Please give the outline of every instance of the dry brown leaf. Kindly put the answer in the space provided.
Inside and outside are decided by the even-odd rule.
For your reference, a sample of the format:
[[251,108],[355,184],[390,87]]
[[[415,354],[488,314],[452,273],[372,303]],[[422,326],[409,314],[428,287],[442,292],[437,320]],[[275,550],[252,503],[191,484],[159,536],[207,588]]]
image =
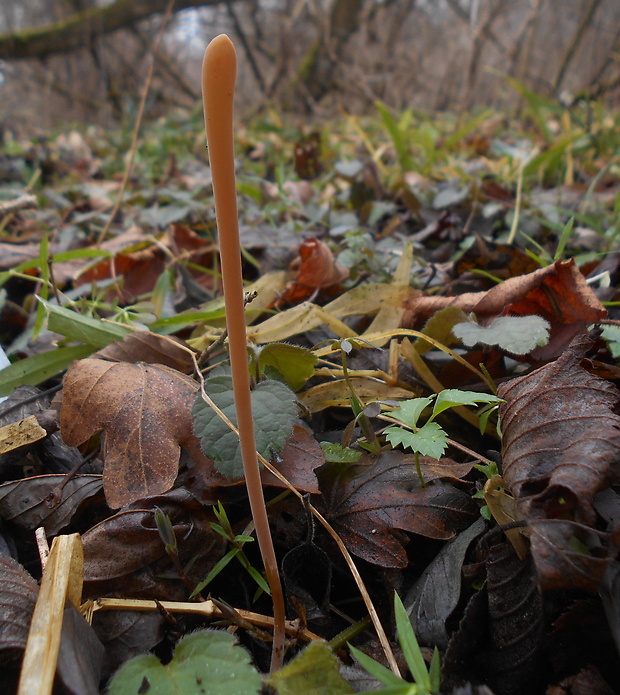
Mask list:
[[64,382],[60,421],[63,440],[71,446],[77,446],[98,432],[105,431],[104,456],[105,465],[103,479],[105,496],[111,508],[117,508],[144,496],[162,493],[171,488],[177,475],[181,446],[193,437],[192,428],[191,405],[198,387],[189,377],[163,366],[125,363],[111,363],[93,359],[86,359],[75,363],[68,371]]
[[[399,529],[440,540],[448,540],[475,521],[477,508],[470,496],[453,486],[432,484],[420,489],[413,456],[396,451],[382,453],[379,458],[367,457],[355,465],[342,467],[329,484],[322,487],[323,495],[316,503],[336,529],[351,552],[367,561],[384,567],[401,568],[406,566],[408,561]],[[453,477],[460,464],[436,466],[437,462],[426,457],[420,457],[420,464],[425,480],[430,481],[444,475],[449,470],[449,477]]]
[[311,297],[315,291],[336,285],[348,278],[349,270],[337,263],[330,249],[324,242],[317,238],[311,237],[302,242],[299,248],[299,256],[291,265],[291,271],[296,269],[297,273],[293,281],[288,284],[276,306],[283,306],[287,304],[297,304]]
[[465,293],[455,297],[436,296],[415,298],[408,303],[402,322],[402,327],[415,328],[437,311],[447,306],[456,306],[467,312],[473,312],[481,322],[502,315],[522,316],[535,314],[544,317],[551,325],[551,337],[548,345],[533,352],[535,359],[550,359],[560,354],[574,337],[585,330],[586,325],[604,318],[608,313],[587,283],[573,259],[565,262],[558,262],[528,274],[507,279],[487,292]]
[[194,365],[191,355],[193,353],[198,354],[185,341],[172,337],[159,335],[145,330],[131,332],[122,341],[116,341],[95,353],[94,357],[115,361],[132,363],[141,362],[149,364],[161,364],[182,372],[190,372]]
[[594,528],[596,517],[592,502],[596,493],[605,489],[618,477],[617,464],[620,458],[620,418],[613,412],[620,394],[614,385],[587,372],[579,365],[589,340],[579,336],[559,359],[531,373],[500,386],[497,395],[506,400],[500,407],[503,436],[503,476],[532,532],[532,551],[543,588],[579,587],[596,591],[615,547],[611,539]]

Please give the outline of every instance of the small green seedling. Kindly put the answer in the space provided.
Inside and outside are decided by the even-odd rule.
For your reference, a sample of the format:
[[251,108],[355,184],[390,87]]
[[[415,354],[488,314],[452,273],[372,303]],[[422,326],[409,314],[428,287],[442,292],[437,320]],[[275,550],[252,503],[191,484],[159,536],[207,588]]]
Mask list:
[[372,676],[384,684],[386,688],[374,691],[386,695],[429,695],[439,692],[440,684],[440,659],[438,651],[435,647],[431,661],[430,668],[427,668],[408,615],[399,596],[395,592],[394,599],[395,616],[399,643],[415,683],[409,683],[373,659],[349,644],[352,654],[364,669]]
[[[414,452],[416,468],[421,487],[425,485],[419,462],[419,454],[439,460],[448,445],[448,436],[444,429],[435,421],[436,417],[445,410],[459,406],[474,405],[480,403],[496,405],[503,400],[494,395],[450,389],[445,389],[437,395],[412,399],[402,402],[400,406],[390,413],[391,417],[403,423],[404,426],[392,426],[385,430],[386,439],[393,447],[401,445],[405,448],[410,448]],[[421,413],[434,402],[432,414],[422,426],[418,425]]]
[[231,544],[232,548],[216,563],[207,576],[194,590],[190,598],[193,598],[202,592],[210,583],[230,562],[235,557],[257,584],[260,590],[270,594],[270,589],[265,579],[256,568],[252,566],[249,560],[243,551],[244,543],[255,541],[253,537],[240,534],[235,534],[222,504],[218,501],[218,505],[212,509],[219,523],[211,522],[211,527]]

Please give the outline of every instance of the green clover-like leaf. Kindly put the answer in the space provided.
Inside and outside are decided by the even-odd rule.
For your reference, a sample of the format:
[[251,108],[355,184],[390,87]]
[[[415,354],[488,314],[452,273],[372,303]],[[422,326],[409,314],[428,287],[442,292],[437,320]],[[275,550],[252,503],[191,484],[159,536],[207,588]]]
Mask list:
[[390,412],[390,416],[402,422],[412,428],[416,427],[419,418],[424,409],[430,405],[434,397],[434,396],[420,398],[416,398],[408,400],[402,402],[399,407]]

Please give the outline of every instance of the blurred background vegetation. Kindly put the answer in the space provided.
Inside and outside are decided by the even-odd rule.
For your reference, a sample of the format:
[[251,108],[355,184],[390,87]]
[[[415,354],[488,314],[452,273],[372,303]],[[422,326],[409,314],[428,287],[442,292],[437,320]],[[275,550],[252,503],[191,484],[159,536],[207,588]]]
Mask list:
[[[0,11],[0,130],[18,135],[34,127],[42,128],[81,121],[106,125],[134,119],[151,62],[154,71],[145,113],[147,118],[161,116],[177,106],[196,108],[200,97],[199,69],[204,47],[215,34],[226,31],[237,44],[240,60],[238,113],[246,116],[270,105],[302,115],[331,116],[341,112],[364,113],[379,99],[395,109],[468,110],[482,106],[515,107],[527,89],[568,106],[581,99],[603,99],[611,108],[620,104],[620,2],[615,0],[2,0]],[[161,43],[155,38],[164,31]]]

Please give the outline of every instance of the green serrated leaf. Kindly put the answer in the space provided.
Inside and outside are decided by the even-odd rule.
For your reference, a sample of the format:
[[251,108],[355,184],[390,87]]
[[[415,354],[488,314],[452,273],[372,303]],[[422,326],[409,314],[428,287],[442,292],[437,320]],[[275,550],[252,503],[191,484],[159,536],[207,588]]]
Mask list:
[[62,335],[71,340],[75,340],[97,348],[102,348],[117,340],[121,340],[134,330],[132,327],[96,318],[88,317],[60,306],[51,303],[39,297],[39,302],[44,306],[48,316],[48,326],[49,330]]
[[[251,393],[257,451],[267,459],[281,450],[292,432],[293,423],[297,415],[296,396],[290,389],[280,382],[273,380],[266,380],[259,383]],[[192,409],[194,420],[194,432],[201,441],[201,447],[206,456],[214,459],[218,471],[231,478],[239,478],[243,476],[243,464],[238,438],[199,394]],[[214,402],[235,425],[237,421],[232,388],[232,379],[227,376],[217,376],[207,380],[206,391]]]
[[475,392],[462,391],[457,389],[445,389],[439,393],[435,402],[433,410],[433,418],[445,410],[457,406],[472,406],[481,403],[497,403],[503,400],[494,395]]
[[108,691],[109,695],[138,695],[146,692],[150,695],[252,695],[258,693],[261,687],[261,677],[250,663],[249,653],[235,643],[235,638],[227,632],[212,630],[205,630],[185,636],[176,647],[173,658],[165,667],[152,655],[136,657],[122,666],[112,679]]
[[408,426],[414,428],[417,424],[419,418],[424,409],[432,403],[434,396],[430,396],[431,397],[418,398],[407,400],[402,402],[399,407],[390,412],[390,416],[402,422]]
[[353,463],[359,460],[362,456],[362,452],[354,450],[349,447],[343,447],[340,443],[322,442],[320,444],[326,456],[326,463]]
[[314,374],[314,370],[318,357],[308,349],[302,347],[280,342],[268,344],[261,348],[258,356],[259,371],[262,372],[266,366],[275,367],[285,378],[290,387],[295,391],[301,389],[309,378]]
[[484,327],[474,322],[466,322],[455,325],[452,329],[453,334],[467,347],[471,347],[478,343],[489,345],[496,345],[510,353],[520,355],[527,354],[539,346],[546,345],[549,339],[550,324],[543,318],[537,315],[527,316],[505,316],[497,318]]
[[280,670],[265,678],[265,683],[277,690],[278,695],[348,695],[354,692],[348,682],[339,673],[339,662],[327,644],[319,642],[312,642],[288,664]]
[[437,459],[441,458],[447,446],[447,434],[437,423],[429,422],[415,432],[412,432],[399,427],[391,427],[385,430],[386,438],[393,447],[400,445],[413,451]]

